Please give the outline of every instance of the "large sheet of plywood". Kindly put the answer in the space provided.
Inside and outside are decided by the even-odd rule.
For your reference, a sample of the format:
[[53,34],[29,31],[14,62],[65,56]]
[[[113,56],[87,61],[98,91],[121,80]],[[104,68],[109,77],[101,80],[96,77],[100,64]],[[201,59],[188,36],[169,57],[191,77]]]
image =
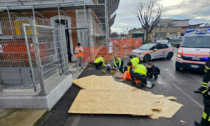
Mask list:
[[162,95],[155,95],[150,92],[139,89],[125,84],[120,82],[116,82],[111,76],[97,76],[93,75],[91,76],[85,77],[74,81],[74,85],[75,84],[83,89],[79,93],[71,107],[69,113],[93,114],[121,114],[141,116],[148,116],[154,119],[161,118],[159,117],[171,118],[182,106],[181,104],[177,103]]
[[120,114],[127,115],[144,116],[148,116],[154,119],[156,118],[163,117],[170,118],[180,109],[182,105],[175,102],[169,100],[164,97],[160,98],[155,96],[156,95],[148,95],[146,92],[145,94],[140,91],[95,91],[81,90],[78,95],[74,102],[69,111],[69,113],[93,114]]
[[85,77],[84,77],[80,79],[74,80],[73,83],[83,89],[90,90],[135,90],[136,88],[120,82],[116,82],[113,78],[112,76],[100,76],[93,75]]

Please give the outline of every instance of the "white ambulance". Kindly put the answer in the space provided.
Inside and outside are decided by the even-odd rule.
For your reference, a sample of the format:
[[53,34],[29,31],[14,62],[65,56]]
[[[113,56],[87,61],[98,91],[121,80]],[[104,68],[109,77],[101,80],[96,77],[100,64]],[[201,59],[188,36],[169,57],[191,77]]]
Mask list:
[[185,69],[189,69],[204,70],[204,68],[205,64],[208,59],[208,57],[210,50],[210,29],[200,29],[194,30],[190,29],[192,30],[187,30],[183,39],[181,43],[180,44],[177,54],[176,62],[175,67],[176,65],[176,70]]

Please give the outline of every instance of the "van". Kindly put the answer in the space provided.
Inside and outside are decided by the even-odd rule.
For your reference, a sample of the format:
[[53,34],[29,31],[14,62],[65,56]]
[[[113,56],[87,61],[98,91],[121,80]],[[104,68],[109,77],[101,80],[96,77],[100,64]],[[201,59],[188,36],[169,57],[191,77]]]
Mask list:
[[208,57],[210,50],[210,29],[190,29],[192,30],[187,30],[183,38],[183,39],[178,48],[179,48],[177,54],[176,62],[175,64],[176,70],[185,69],[186,69],[205,70],[205,64],[209,57]]

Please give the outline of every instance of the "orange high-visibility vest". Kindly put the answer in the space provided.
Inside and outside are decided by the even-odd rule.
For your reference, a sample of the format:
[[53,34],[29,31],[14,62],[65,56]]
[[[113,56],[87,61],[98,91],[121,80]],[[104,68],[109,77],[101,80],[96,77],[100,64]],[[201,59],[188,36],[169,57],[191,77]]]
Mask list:
[[80,52],[78,51],[81,50],[83,51],[83,48],[81,46],[80,48],[78,47],[75,48],[76,56],[79,57],[83,57],[83,52]]

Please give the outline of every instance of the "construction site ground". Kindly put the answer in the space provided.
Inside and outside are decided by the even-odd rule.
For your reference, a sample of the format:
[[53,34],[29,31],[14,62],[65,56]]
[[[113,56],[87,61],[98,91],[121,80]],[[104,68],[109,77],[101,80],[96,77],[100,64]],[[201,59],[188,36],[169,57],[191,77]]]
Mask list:
[[[183,104],[183,107],[170,119],[161,118],[159,119],[152,119],[148,117],[144,117],[124,115],[97,115],[85,114],[87,115],[81,114],[68,114],[68,111],[77,95],[80,89],[78,86],[72,85],[71,87],[54,107],[51,111],[47,112],[38,123],[39,126],[54,126],[52,125],[61,126],[120,126],[137,126],[135,125],[147,126],[194,126],[194,120],[200,121],[203,110],[203,98],[201,94],[195,94],[194,90],[201,86],[202,80],[204,74],[203,72],[186,70],[184,71],[175,71],[175,61],[176,55],[170,60],[166,60],[162,59],[153,61],[153,63],[161,69],[161,73],[159,77],[156,81],[150,80],[155,82],[155,86],[151,89],[144,88],[143,90],[150,91],[155,94],[162,94],[166,96],[173,96],[177,97],[176,102]],[[100,71],[102,70],[95,70],[94,66],[88,66],[79,77],[79,78],[91,75],[96,75],[101,76],[112,75],[107,73],[105,74]],[[130,82],[125,82],[125,84],[130,84]],[[134,99],[138,99],[138,97],[134,97]]]

